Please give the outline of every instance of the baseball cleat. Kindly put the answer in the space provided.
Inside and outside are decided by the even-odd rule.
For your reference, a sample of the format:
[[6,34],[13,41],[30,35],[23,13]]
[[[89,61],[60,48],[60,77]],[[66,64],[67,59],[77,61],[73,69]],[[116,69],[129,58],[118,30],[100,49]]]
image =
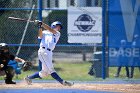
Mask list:
[[28,75],[25,79],[26,83],[29,85],[33,84],[32,83],[32,81],[33,80],[29,79]]
[[74,85],[74,82],[63,81],[62,85],[66,86],[70,86]]
[[6,84],[16,84],[16,82],[12,81],[5,81]]

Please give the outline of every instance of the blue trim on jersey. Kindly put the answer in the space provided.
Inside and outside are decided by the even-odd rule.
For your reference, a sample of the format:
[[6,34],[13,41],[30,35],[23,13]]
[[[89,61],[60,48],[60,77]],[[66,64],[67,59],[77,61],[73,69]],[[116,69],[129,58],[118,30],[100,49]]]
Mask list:
[[54,43],[56,43],[56,39],[54,34],[53,33],[54,39]]

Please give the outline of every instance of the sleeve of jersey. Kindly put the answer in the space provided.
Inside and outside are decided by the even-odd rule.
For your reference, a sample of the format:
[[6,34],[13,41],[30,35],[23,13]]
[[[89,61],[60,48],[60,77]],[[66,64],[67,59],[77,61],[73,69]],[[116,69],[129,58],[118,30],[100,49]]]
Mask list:
[[57,37],[61,37],[59,36],[61,35],[59,31],[58,30],[56,34],[53,34]]

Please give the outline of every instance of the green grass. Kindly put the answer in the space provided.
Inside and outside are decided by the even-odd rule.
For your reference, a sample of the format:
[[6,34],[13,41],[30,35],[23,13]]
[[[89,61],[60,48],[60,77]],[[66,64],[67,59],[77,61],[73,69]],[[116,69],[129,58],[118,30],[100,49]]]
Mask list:
[[[109,74],[110,78],[114,78],[114,73],[115,75],[117,71],[117,67],[110,67],[109,70]],[[139,67],[135,67],[134,72],[134,77],[132,78],[137,79],[139,79],[140,77],[140,72],[138,68]],[[122,67],[119,78],[126,78],[126,72],[125,67]],[[130,72],[131,66],[130,68],[129,66],[129,74]]]
[[64,78],[70,80],[93,80],[93,77],[88,75],[89,67],[90,67],[90,63],[86,62],[84,63],[72,63],[70,64],[66,63],[60,64],[62,63],[55,64],[55,67],[58,68],[62,68],[59,72],[58,70],[58,74]]
[[[96,76],[90,76],[88,73],[89,69],[91,65],[91,63],[90,62],[76,63],[71,63],[63,62],[65,63],[59,62],[60,63],[56,62],[58,63],[54,63],[54,66],[56,71],[63,79],[67,80],[71,80],[86,81],[101,80],[102,80],[101,78],[97,79],[97,78],[94,77]],[[32,69],[34,70],[23,72],[22,70],[22,74],[18,75],[18,78],[16,77],[13,78],[16,79],[17,79],[21,80],[28,75],[30,75],[37,71],[37,69]],[[114,74],[116,73],[117,69],[116,67],[110,67],[109,70],[109,78],[114,78]],[[134,79],[138,79],[140,78],[140,74],[138,73],[140,73],[138,68],[135,68],[134,75]],[[124,79],[126,78],[126,74],[125,69],[123,66],[120,74],[120,77],[118,77]],[[55,80],[49,75],[48,77],[47,77],[43,79],[50,80]],[[0,80],[3,80],[3,77],[0,77]]]
[[[69,63],[63,62],[65,63],[54,63],[54,66],[56,71],[63,79],[70,80],[78,80],[82,81],[93,80],[93,76],[89,76],[88,74],[89,68],[91,64],[92,63],[87,62],[83,63]],[[18,75],[18,78],[15,76],[14,79],[17,79],[21,80],[28,75],[30,75],[37,71],[38,70],[33,69],[32,71],[28,71],[24,72],[22,70],[22,74]],[[55,80],[49,75],[49,76],[45,78],[43,79],[50,80]],[[4,77],[0,77],[0,80],[4,79],[2,78]]]

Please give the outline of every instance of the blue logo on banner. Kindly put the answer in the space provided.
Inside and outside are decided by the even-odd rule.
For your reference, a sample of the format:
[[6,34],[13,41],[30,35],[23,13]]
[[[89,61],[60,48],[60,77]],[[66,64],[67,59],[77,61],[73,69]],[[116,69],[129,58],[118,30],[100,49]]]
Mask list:
[[83,14],[79,16],[75,22],[74,25],[77,26],[78,29],[83,32],[87,32],[90,31],[95,24],[96,20],[93,20],[90,16],[86,14]]

